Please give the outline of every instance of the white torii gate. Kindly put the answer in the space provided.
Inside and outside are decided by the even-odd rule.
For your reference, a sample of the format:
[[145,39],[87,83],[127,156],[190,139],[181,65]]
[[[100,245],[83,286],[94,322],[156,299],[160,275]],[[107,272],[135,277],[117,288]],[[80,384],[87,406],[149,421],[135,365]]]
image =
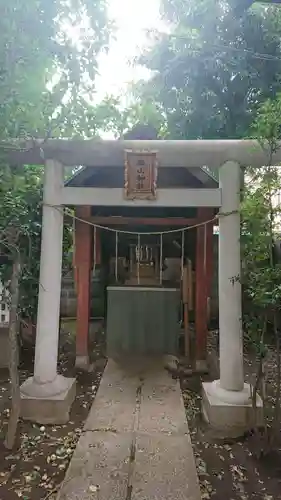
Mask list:
[[[119,166],[123,164],[124,150],[156,150],[160,168],[177,166],[197,169],[205,165],[219,168],[220,185],[218,189],[158,190],[157,206],[204,206],[219,207],[221,215],[219,219],[219,324],[220,346],[220,380],[203,384],[203,412],[207,420],[215,427],[222,430],[237,428],[243,431],[250,423],[251,413],[250,386],[244,383],[241,296],[241,285],[239,281],[241,270],[240,245],[240,166],[261,166],[267,164],[267,153],[255,141],[94,141],[51,140],[42,146],[46,165],[45,170],[40,275],[34,376],[25,381],[21,387],[23,417],[42,423],[59,423],[68,420],[70,407],[75,395],[75,380],[57,374],[62,253],[63,223],[63,205],[75,205],[96,204],[112,204],[112,195],[116,203],[136,206],[136,201],[124,200],[121,189],[102,189],[90,188],[72,188],[63,186],[63,166],[79,165],[96,166]],[[33,164],[42,163],[42,150],[9,151],[10,161]],[[138,206],[153,206],[155,201],[137,200]],[[273,161],[280,164],[281,156],[278,152]]]

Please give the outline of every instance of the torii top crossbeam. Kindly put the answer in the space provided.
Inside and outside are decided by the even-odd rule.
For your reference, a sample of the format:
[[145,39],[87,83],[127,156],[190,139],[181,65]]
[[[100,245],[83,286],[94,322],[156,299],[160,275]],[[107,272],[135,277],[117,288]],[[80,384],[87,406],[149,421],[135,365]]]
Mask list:
[[[18,142],[0,144],[1,156],[12,164],[42,164],[49,159],[55,159],[67,166],[75,166],[80,165],[113,167],[123,165],[125,149],[136,151],[140,150],[157,151],[159,167],[197,167],[207,166],[211,168],[216,168],[231,160],[235,161],[242,166],[249,166],[258,167],[268,164],[269,154],[269,149],[262,147],[257,140],[103,140],[51,139],[47,141],[39,140],[22,143]],[[281,164],[281,151],[280,149],[273,155],[272,164]]]

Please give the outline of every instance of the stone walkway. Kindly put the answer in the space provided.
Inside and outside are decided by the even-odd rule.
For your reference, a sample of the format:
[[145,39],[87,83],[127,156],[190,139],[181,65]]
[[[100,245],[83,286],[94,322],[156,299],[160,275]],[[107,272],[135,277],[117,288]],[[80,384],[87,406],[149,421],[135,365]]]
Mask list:
[[75,451],[57,500],[201,500],[192,447],[189,436],[179,382],[173,379],[164,368],[164,362],[159,360],[134,360],[129,367],[128,360],[119,363],[109,360],[82,435]]

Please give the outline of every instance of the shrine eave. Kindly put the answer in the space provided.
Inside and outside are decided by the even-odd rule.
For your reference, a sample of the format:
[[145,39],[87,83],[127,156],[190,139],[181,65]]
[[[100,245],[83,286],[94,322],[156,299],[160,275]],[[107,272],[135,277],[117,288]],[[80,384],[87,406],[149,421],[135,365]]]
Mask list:
[[[74,173],[71,177],[66,180],[65,186],[74,187],[94,186],[93,177],[94,174],[97,178],[101,172],[105,171],[106,167],[82,167]],[[191,174],[193,178],[197,179],[202,187],[204,186],[209,187],[218,187],[218,180],[212,174],[205,169],[201,168],[185,168]],[[171,175],[176,174],[178,169],[174,169],[171,166]],[[124,168],[124,164],[119,166],[120,168]]]

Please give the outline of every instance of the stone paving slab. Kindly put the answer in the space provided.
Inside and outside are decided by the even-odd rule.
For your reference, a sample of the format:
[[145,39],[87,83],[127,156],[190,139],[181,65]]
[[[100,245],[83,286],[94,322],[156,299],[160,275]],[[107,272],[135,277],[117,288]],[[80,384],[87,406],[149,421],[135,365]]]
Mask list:
[[110,429],[120,432],[131,431],[133,426],[133,416],[136,405],[136,394],[137,386],[133,387],[127,385],[127,390],[120,391],[118,387],[116,388],[112,387],[105,390],[99,390],[91,409],[85,425],[85,430]]
[[75,451],[57,500],[201,500],[194,459],[179,382],[173,379],[164,368],[163,360],[146,358],[117,361],[109,360],[82,435]]
[[153,380],[153,385],[165,385],[176,386],[178,381],[171,377],[167,370],[163,369],[164,365],[166,361],[165,357],[161,359],[152,357],[136,357],[124,358],[122,357],[117,360],[110,360],[110,370],[105,372],[101,383],[119,384],[129,380],[134,383],[135,379],[140,380],[140,379],[147,380]]
[[107,399],[99,398],[99,402],[103,407],[96,406],[92,408],[91,413],[91,420],[87,420],[85,427],[85,431],[110,430],[113,432],[128,432],[132,431],[133,421],[132,415],[135,410],[135,405],[126,403],[114,403],[110,404]]
[[124,368],[126,361],[120,360],[120,362],[114,361],[115,360],[110,360],[106,367],[101,381],[100,386],[106,386],[118,385],[122,384],[126,380],[127,384],[129,382],[135,383],[138,378],[139,373],[141,370],[139,363],[135,363],[133,362],[127,361],[127,366]]
[[132,500],[198,500],[202,497],[199,496],[198,481],[191,444],[188,436],[181,436],[149,435],[137,435],[134,474],[132,480]]
[[139,432],[158,433],[177,433],[181,434],[188,433],[188,429],[181,392],[179,384],[173,386],[154,385],[153,381],[149,380],[144,382],[141,395],[141,402],[139,420]]
[[120,434],[108,432],[94,432],[88,431],[83,434],[78,443],[65,478],[63,486],[56,500],[126,500],[129,469],[129,459],[131,442],[132,438],[130,433]]

